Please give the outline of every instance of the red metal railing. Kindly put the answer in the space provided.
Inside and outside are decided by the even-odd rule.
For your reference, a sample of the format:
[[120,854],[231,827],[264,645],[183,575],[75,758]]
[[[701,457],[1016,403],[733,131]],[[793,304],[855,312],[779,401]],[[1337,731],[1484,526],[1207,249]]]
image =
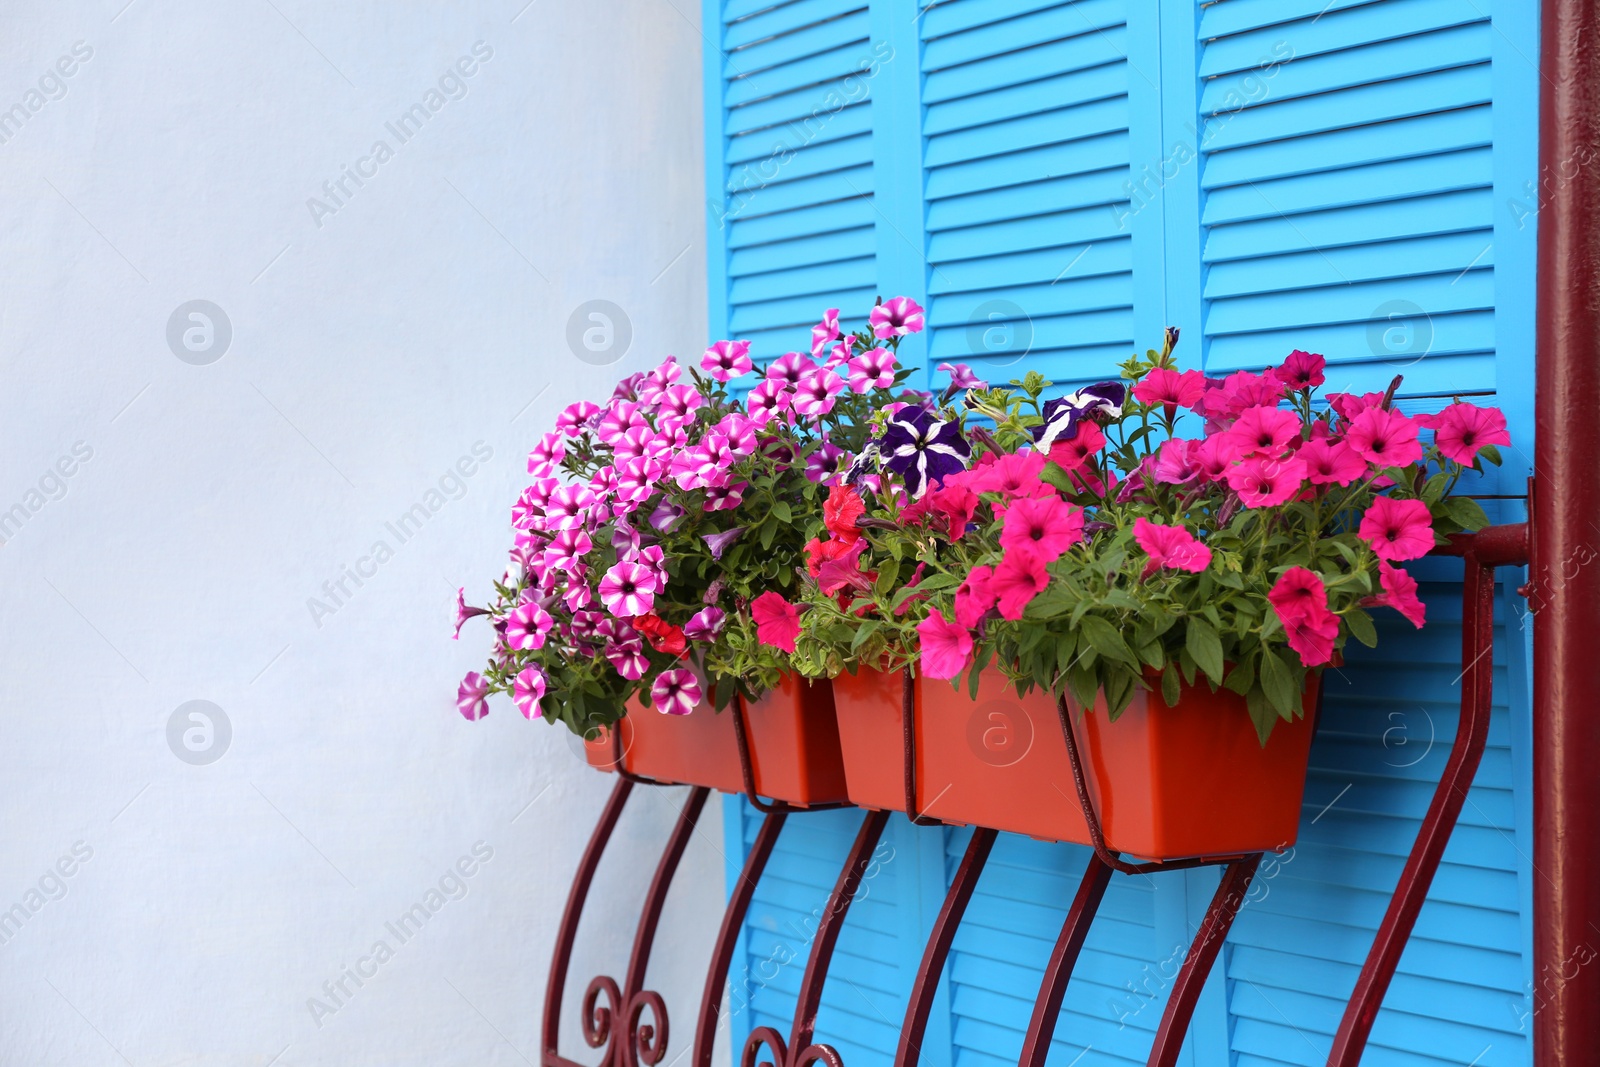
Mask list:
[[[1459,536],[1438,554],[1459,556],[1464,562],[1461,714],[1449,758],[1353,991],[1327,1061],[1329,1067],[1355,1067],[1482,759],[1491,715],[1494,568],[1528,562],[1529,524],[1519,523]],[[1130,863],[1108,848],[1091,799],[1064,701],[1058,709],[1077,790],[1094,849],[1044,972],[1018,1066],[1043,1067],[1068,982],[1113,874],[1145,876],[1209,865],[1225,866],[1223,876],[1176,979],[1146,1063],[1171,1067],[1178,1059],[1197,1000],[1249,888],[1263,854],[1200,857],[1171,863]],[[709,792],[695,786],[666,844],[640,916],[631,958],[622,984],[602,975],[590,982],[582,1004],[583,1034],[590,1048],[603,1048],[601,1067],[656,1067],[666,1054],[668,1014],[660,996],[642,986],[666,893]],[[835,1048],[815,1041],[816,1017],[835,946],[889,815],[880,811],[866,814],[814,934],[789,1036],[765,1026],[754,1028],[741,1051],[739,1067],[845,1067]],[[696,1026],[691,1067],[710,1067],[721,1001],[739,930],[786,819],[800,809],[756,798],[742,706],[732,710],[747,797],[766,815],[728,900],[707,976]],[[940,976],[960,923],[996,840],[997,830],[979,827],[974,831],[930,934],[910,995],[894,1067],[916,1067]],[[543,1027],[543,1067],[579,1067],[558,1053],[561,1006],[578,924],[599,863],[634,785],[652,784],[623,770],[619,751],[615,766],[620,776],[579,865],[560,927],[547,985]],[[920,824],[938,823],[916,812],[910,680],[904,698],[907,815]]]

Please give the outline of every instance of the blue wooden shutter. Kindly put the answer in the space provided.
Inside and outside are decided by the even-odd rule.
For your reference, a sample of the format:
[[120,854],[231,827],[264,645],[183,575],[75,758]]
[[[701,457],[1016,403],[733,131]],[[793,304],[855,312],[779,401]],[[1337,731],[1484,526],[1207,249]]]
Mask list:
[[[1519,443],[1530,437],[1532,230],[1505,208],[1532,162],[1533,4],[1509,2],[1490,9],[1464,0],[1288,3],[1227,0],[1201,7],[1197,20],[1204,367],[1214,375],[1275,361],[1295,347],[1327,354],[1329,389],[1377,392],[1402,373],[1404,407],[1434,409],[1460,393],[1507,407]],[[1453,740],[1460,690],[1460,567],[1433,559],[1408,566],[1425,582],[1429,627],[1420,634],[1385,610],[1376,651],[1352,645],[1345,668],[1325,674],[1326,699],[1298,846],[1274,866],[1234,928],[1225,960],[1233,1053],[1239,1066],[1321,1063]],[[1528,916],[1526,710],[1523,634],[1502,632],[1489,749],[1362,1062],[1374,1064],[1527,1064]],[[1512,452],[1500,491],[1518,492],[1527,457]]]

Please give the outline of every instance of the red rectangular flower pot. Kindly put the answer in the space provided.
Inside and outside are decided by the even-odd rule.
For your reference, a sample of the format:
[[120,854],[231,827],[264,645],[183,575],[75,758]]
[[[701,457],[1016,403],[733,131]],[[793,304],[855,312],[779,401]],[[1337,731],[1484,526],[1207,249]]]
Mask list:
[[[845,777],[831,690],[826,681],[812,683],[786,674],[779,686],[745,709],[752,770],[757,794],[803,806],[846,800]],[[733,717],[730,711],[718,713],[705,704],[686,716],[664,715],[634,699],[620,724],[623,767],[631,773],[665,783],[707,786],[730,794],[744,791]],[[614,751],[610,735],[585,744],[590,765],[606,770],[613,769]]]
[[[1278,722],[1265,748],[1260,745],[1242,697],[1225,690],[1213,694],[1204,683],[1184,689],[1177,707],[1167,708],[1158,690],[1139,693],[1114,724],[1108,720],[1102,699],[1089,715],[1068,704],[1091,795],[1109,847],[1137,858],[1159,860],[1282,849],[1296,839],[1313,729],[1316,681],[1304,693],[1304,716],[1292,723]],[[1089,843],[1086,820],[1080,807],[1054,698],[1036,691],[1021,697],[999,673],[985,672],[976,699],[942,681],[921,680],[916,722],[918,806],[928,815],[951,822],[982,825],[1045,839]]]
[[855,674],[842,674],[831,680],[849,800],[857,806],[875,810],[905,811],[903,704],[903,674],[862,668]]

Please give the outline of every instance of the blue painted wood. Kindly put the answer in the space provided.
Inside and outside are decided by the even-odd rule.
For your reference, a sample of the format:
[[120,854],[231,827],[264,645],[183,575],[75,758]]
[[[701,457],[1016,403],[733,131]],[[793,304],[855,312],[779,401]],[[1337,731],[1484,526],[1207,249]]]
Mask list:
[[[818,311],[905,292],[929,309],[916,363],[965,362],[995,381],[1037,368],[1064,389],[1101,378],[1131,350],[1156,345],[1163,325],[1184,327],[1179,359],[1215,375],[1265,365],[1300,347],[1329,356],[1329,390],[1376,391],[1404,372],[1403,411],[1434,410],[1463,393],[1504,406],[1519,444],[1485,491],[1519,492],[1531,455],[1538,5],[1527,0],[937,0],[706,0],[707,165],[712,335],[749,337],[763,358],[806,345]],[[1320,1063],[1453,738],[1459,689],[1459,566],[1431,559],[1410,566],[1423,583],[1432,621],[1422,634],[1386,617],[1379,653],[1353,647],[1347,667],[1329,674],[1328,724],[1316,744],[1299,843],[1264,865],[1197,1011],[1185,1061],[1199,1067]],[[1531,937],[1528,639],[1519,597],[1503,589],[1490,748],[1377,1024],[1365,1062],[1384,1065],[1527,1064]],[[1001,1067],[1016,1060],[1040,972],[1085,855],[1080,849],[1002,837],[952,951],[922,1058],[937,1067]],[[1204,911],[1215,872],[1115,880],[1063,1006],[1052,1054],[1059,1065],[1142,1062],[1188,936]],[[824,999],[819,1038],[837,1043],[850,1065],[888,1063],[923,939],[968,835],[894,820],[882,846],[892,854],[848,922]],[[760,1023],[786,1030],[812,915],[831,883],[860,815],[842,812],[792,818],[756,900],[734,965],[734,1041]],[[729,864],[737,864],[755,828],[747,806],[728,801]],[[1523,517],[1513,503],[1490,509],[1503,522]]]

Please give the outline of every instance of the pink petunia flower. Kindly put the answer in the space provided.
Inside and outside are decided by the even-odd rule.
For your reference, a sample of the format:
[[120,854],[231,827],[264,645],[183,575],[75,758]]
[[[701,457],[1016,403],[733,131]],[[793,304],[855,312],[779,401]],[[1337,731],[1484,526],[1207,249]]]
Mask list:
[[1195,573],[1203,572],[1211,561],[1211,549],[1196,539],[1188,529],[1180,525],[1160,525],[1140,516],[1135,522],[1134,529],[1135,540],[1150,558],[1142,577],[1148,577],[1157,570],[1164,568]]
[[956,391],[989,389],[989,383],[977,376],[966,363],[945,363],[937,364],[936,370],[950,375],[950,382],[946,391],[952,396]]
[[608,661],[620,676],[630,681],[637,681],[649,667],[649,661],[643,650],[643,639],[637,636],[627,640],[610,642],[605,649],[605,655]]
[[726,439],[729,452],[734,456],[741,458],[749,456],[755,452],[758,442],[755,421],[736,412],[730,412],[712,427],[712,432],[720,434]]
[[827,345],[841,336],[838,319],[839,309],[830,307],[824,314],[822,321],[811,329],[812,340],[811,353],[813,358],[820,357],[822,352]]
[[568,437],[577,437],[590,428],[602,409],[598,404],[586,400],[575,402],[564,409],[556,419],[556,428]]
[[602,501],[597,493],[585,486],[562,485],[553,492],[545,509],[543,528],[548,531],[556,531],[581,527],[588,525],[592,509]]
[[648,422],[639,403],[632,401],[616,401],[608,406],[597,422],[595,432],[600,441],[612,447],[631,427],[648,427]]
[[703,695],[700,683],[693,671],[686,668],[677,668],[662,672],[655,680],[651,689],[651,697],[654,707],[663,714],[682,715],[690,714],[702,700]]
[[1202,372],[1194,370],[1179,372],[1168,368],[1158,367],[1149,371],[1134,387],[1132,391],[1135,398],[1149,406],[1158,404],[1189,408],[1199,401],[1206,389],[1205,378]]
[[875,388],[884,389],[892,387],[897,364],[893,353],[886,349],[874,348],[848,360],[848,380],[850,388],[857,394],[864,394]]
[[1491,445],[1511,445],[1505,416],[1499,409],[1478,407],[1469,403],[1457,402],[1445,408],[1430,420],[1434,430],[1436,446],[1445,457],[1464,466],[1472,466],[1481,448]]
[[1379,567],[1381,594],[1364,598],[1361,602],[1362,606],[1387,606],[1395,609],[1418,629],[1424,627],[1426,616],[1426,607],[1417,594],[1419,583],[1402,568],[1393,566],[1380,558]]
[[796,606],[790,603],[779,593],[770,590],[753,599],[750,606],[751,616],[757,627],[757,634],[759,642],[792,654],[800,631],[800,613]]
[[1390,563],[1423,557],[1436,545],[1429,509],[1421,500],[1401,500],[1379,495],[1366,511],[1358,529],[1358,535],[1369,543],[1377,557]]
[[953,679],[967,667],[973,648],[973,639],[967,628],[951,622],[938,612],[933,612],[916,627],[920,638],[920,653],[919,670],[923,677],[945,680]]
[[464,587],[459,587],[455,605],[453,639],[458,640],[460,631],[465,622],[471,618],[491,613],[486,609],[469,606],[464,601]]
[[1268,599],[1284,628],[1289,645],[1300,657],[1304,665],[1311,666],[1327,663],[1331,658],[1339,624],[1338,617],[1329,611],[1325,586],[1317,574],[1303,567],[1291,567],[1282,574],[1268,593]]
[[1397,410],[1378,407],[1371,407],[1361,411],[1351,422],[1344,439],[1365,459],[1380,469],[1410,465],[1421,459],[1423,452],[1418,437],[1418,426],[1409,418]]
[[666,389],[678,381],[681,375],[681,370],[674,357],[668,356],[660,365],[645,374],[636,388],[636,394],[638,402],[648,408],[656,407]]
[[538,477],[547,477],[553,474],[565,456],[565,442],[560,432],[554,431],[544,435],[529,454],[527,468],[529,474]]
[[834,409],[837,395],[845,388],[845,380],[831,370],[818,368],[804,375],[796,386],[792,404],[796,413],[815,422]]
[[477,672],[469,672],[464,677],[458,688],[458,709],[464,717],[470,721],[477,721],[488,714],[487,698],[489,691],[489,682]]
[[716,343],[706,350],[701,361],[701,366],[713,380],[724,383],[749,373],[753,370],[753,364],[748,355],[752,343],[746,340],[724,340]]
[[1259,456],[1254,456],[1240,462],[1228,470],[1227,483],[1239,496],[1242,503],[1249,508],[1273,507],[1285,503],[1299,492],[1306,477],[1306,464],[1298,458],[1279,459]]
[[1304,444],[1295,455],[1306,465],[1307,477],[1312,484],[1334,484],[1346,486],[1363,477],[1368,471],[1368,463],[1346,442],[1327,439],[1314,439]]
[[1291,390],[1301,390],[1314,388],[1324,384],[1326,360],[1322,355],[1295,349],[1280,366],[1268,369],[1267,373]]
[[785,414],[790,408],[792,391],[785,381],[769,377],[752,388],[746,398],[746,408],[754,425],[763,427],[773,418]]
[[704,403],[704,397],[693,385],[678,384],[670,386],[663,390],[658,407],[658,416],[663,427],[682,427],[693,420],[693,412]]
[[1054,561],[1070,548],[1083,540],[1084,514],[1081,508],[1067,504],[1057,496],[1014,500],[1005,511],[999,542],[1008,554],[1032,552],[1043,564]]
[[1203,442],[1176,438],[1163,442],[1151,470],[1151,476],[1158,484],[1185,485],[1198,479],[1202,473],[1197,454]]
[[606,571],[599,584],[599,592],[603,605],[614,617],[629,618],[649,613],[654,605],[654,594],[657,590],[656,576],[650,568],[640,563],[619,562]]
[[504,639],[510,648],[521,651],[530,651],[542,648],[554,621],[538,602],[529,602],[520,605],[508,615]]
[[869,323],[875,336],[880,339],[917,333],[923,330],[925,323],[924,310],[910,298],[901,296],[893,298],[874,308],[869,316]]
[[1221,434],[1215,434],[1200,441],[1191,453],[1192,459],[1201,477],[1209,481],[1221,481],[1226,478],[1232,461]]
[[1076,435],[1071,439],[1055,441],[1049,448],[1048,459],[1069,472],[1077,471],[1104,447],[1106,440],[1103,430],[1095,422],[1083,421],[1078,424]]
[[789,352],[775,360],[766,368],[766,380],[779,382],[793,390],[806,375],[818,368],[812,360],[797,352]]
[[748,489],[748,482],[740,482],[709,486],[705,490],[704,512],[735,509],[742,501],[744,492]]
[[1004,494],[1008,499],[1057,493],[1056,489],[1039,479],[1048,458],[1046,454],[1035,451],[1002,455],[993,462],[973,469],[966,477],[968,486],[975,492],[996,492]]
[[996,604],[998,596],[992,585],[994,568],[988,565],[979,565],[972,569],[957,590],[954,600],[954,611],[957,622],[968,630],[974,629],[982,619]]
[[1049,577],[1044,560],[1029,552],[1014,551],[1008,553],[995,569],[991,582],[1002,617],[1014,621],[1020,619],[1028,603],[1049,585]]
[[1243,410],[1233,424],[1221,437],[1236,459],[1256,455],[1276,456],[1281,454],[1291,442],[1300,437],[1302,430],[1301,420],[1295,413],[1272,406],[1254,406]]
[[1387,395],[1381,391],[1362,394],[1338,393],[1327,394],[1326,398],[1335,412],[1347,423],[1352,421],[1368,409],[1382,407]]
[[530,665],[518,673],[514,681],[513,692],[514,703],[526,718],[531,720],[540,713],[539,704],[546,692],[547,680],[543,671],[538,665]]

